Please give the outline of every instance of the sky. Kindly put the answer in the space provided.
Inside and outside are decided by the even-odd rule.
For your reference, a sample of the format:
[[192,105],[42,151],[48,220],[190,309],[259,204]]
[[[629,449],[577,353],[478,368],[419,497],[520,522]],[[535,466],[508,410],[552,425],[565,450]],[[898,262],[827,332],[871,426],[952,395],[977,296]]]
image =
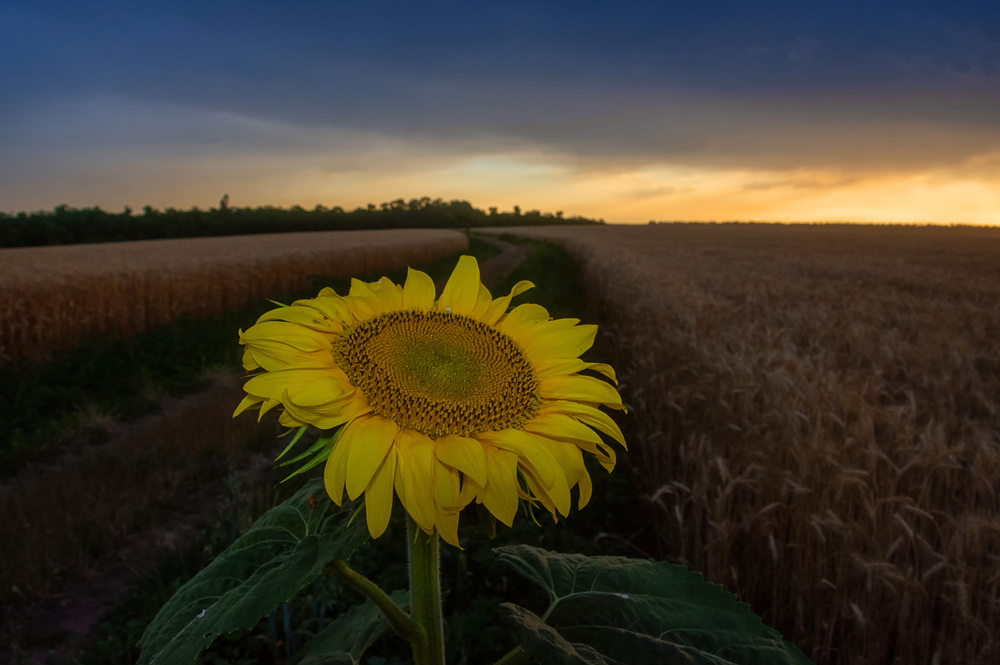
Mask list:
[[481,208],[557,211],[620,223],[675,220],[831,221],[1000,224],[1000,2],[769,1],[549,2],[279,2],[214,0],[157,2],[0,0],[0,211],[49,209],[55,206],[210,208],[226,193],[232,206],[287,205],[355,207],[402,198],[464,199]]

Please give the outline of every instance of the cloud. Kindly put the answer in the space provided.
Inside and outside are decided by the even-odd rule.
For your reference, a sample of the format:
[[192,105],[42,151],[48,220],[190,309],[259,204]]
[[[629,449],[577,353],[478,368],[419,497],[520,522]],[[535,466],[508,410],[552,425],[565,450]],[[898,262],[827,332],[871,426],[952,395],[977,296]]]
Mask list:
[[799,35],[791,42],[786,45],[783,50],[789,61],[796,62],[801,62],[810,63],[814,61],[814,57],[821,44],[819,40],[803,35]]

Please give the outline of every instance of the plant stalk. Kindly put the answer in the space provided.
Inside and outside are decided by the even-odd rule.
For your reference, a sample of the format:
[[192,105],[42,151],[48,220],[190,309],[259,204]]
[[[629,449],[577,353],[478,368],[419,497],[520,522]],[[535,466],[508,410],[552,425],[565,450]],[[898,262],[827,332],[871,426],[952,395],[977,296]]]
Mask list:
[[517,646],[495,663],[495,665],[522,665],[530,661],[531,657],[528,653],[523,650],[521,646]]
[[389,596],[380,588],[364,576],[349,568],[344,560],[335,560],[325,567],[325,572],[336,577],[344,583],[358,591],[373,601],[386,617],[394,630],[415,645],[419,642],[426,642],[419,625],[393,602]]
[[437,533],[428,536],[408,517],[409,572],[410,576],[411,617],[421,629],[425,638],[422,642],[412,641],[415,665],[444,665],[445,659],[441,605],[439,568],[439,537]]

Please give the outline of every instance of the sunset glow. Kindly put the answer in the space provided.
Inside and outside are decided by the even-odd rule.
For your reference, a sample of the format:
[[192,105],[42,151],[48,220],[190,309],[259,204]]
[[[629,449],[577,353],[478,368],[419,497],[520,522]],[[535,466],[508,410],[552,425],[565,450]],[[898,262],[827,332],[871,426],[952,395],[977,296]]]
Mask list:
[[[123,13],[119,7],[0,3],[0,54],[13,66],[0,71],[7,93],[0,107],[0,212],[47,209],[57,206],[213,208],[226,193],[234,206],[359,206],[402,198],[465,199],[480,208],[539,210],[630,223],[664,220],[825,221],[1000,224],[1000,10],[987,3],[966,3],[949,10],[881,9],[862,4],[817,10],[790,4],[761,9],[637,5],[628,12],[601,3],[533,5],[531,13],[491,4],[482,17],[391,3],[342,10],[318,5],[283,11],[224,3],[209,11],[195,3]],[[338,39],[330,40],[325,25],[339,25]]]

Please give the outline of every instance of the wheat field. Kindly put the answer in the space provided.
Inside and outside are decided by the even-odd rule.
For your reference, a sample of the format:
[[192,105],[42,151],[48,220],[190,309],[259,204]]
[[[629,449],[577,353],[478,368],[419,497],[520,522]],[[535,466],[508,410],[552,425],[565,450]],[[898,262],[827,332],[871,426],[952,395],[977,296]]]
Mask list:
[[209,317],[244,308],[264,297],[272,297],[307,285],[312,276],[345,277],[421,264],[468,248],[468,239],[461,232],[446,230],[384,230],[273,234],[44,247],[0,249],[0,297],[5,305],[0,310],[0,367],[24,360],[43,360],[91,335],[111,334],[127,337],[183,316]]
[[1000,307],[1000,229],[832,225],[660,224],[640,227],[505,229],[510,233],[562,242],[583,264],[587,288],[609,309],[624,396],[639,434],[628,455],[646,508],[645,529],[661,557],[687,564],[736,593],[817,663],[1000,663]]

